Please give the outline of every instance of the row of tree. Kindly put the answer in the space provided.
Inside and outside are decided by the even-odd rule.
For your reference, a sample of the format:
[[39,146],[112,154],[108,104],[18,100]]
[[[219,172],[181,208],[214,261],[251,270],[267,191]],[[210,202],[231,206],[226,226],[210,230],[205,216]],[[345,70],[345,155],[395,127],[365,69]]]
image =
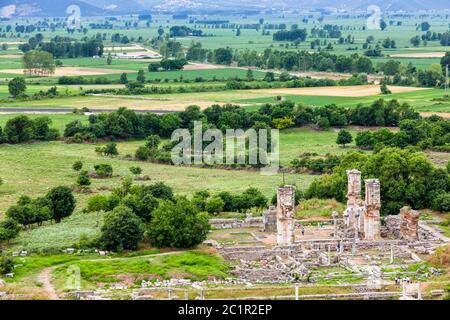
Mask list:
[[202,121],[211,127],[223,130],[230,129],[246,129],[254,127],[259,127],[284,129],[288,127],[315,124],[321,128],[338,127],[343,127],[351,124],[367,126],[397,126],[403,119],[419,119],[420,115],[407,104],[400,104],[395,100],[389,101],[379,100],[368,106],[360,105],[355,108],[346,108],[334,105],[329,105],[321,107],[312,107],[296,104],[289,101],[284,101],[275,105],[267,104],[255,111],[248,111],[240,106],[230,105],[214,105],[202,111],[198,106],[189,106],[185,111],[161,115],[149,114],[139,114],[131,110],[123,108],[115,112],[93,115],[89,115],[89,124],[84,124],[79,121],[74,121],[66,125],[64,136],[67,138],[81,135],[89,139],[106,138],[118,139],[137,138],[144,138],[155,134],[165,138],[170,137],[174,130],[182,128],[192,129],[194,121]]

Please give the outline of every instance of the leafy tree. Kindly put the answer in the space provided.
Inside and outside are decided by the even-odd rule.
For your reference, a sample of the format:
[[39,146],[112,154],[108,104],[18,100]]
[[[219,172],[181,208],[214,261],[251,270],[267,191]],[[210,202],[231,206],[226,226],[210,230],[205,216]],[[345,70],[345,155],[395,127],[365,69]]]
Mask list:
[[10,143],[20,143],[30,141],[33,137],[33,121],[25,115],[21,115],[7,121],[7,122],[4,128],[4,132],[5,140]]
[[51,211],[52,218],[58,223],[64,218],[70,216],[73,212],[76,205],[76,201],[74,197],[70,188],[63,186],[58,187],[54,188],[47,193],[46,197],[49,202],[49,206]]
[[152,221],[149,226],[147,234],[149,239],[152,244],[158,247],[185,248],[191,248],[203,242],[207,237],[210,227],[208,219],[205,215],[199,214],[197,207],[185,198],[179,198],[174,201],[163,201],[159,207],[153,213]]
[[18,222],[10,218],[8,218],[0,222],[0,241],[9,241],[17,237],[21,229],[21,228]]
[[106,62],[107,60],[107,65],[111,65],[112,63],[112,57],[111,52],[109,52],[107,58]]
[[8,82],[8,89],[10,94],[15,98],[16,98],[23,95],[25,93],[26,89],[27,88],[25,79],[22,77],[17,77]]
[[249,70],[248,68],[246,76],[248,82],[249,81],[254,81],[254,77],[253,72],[250,68]]
[[148,185],[148,189],[153,196],[159,199],[168,200],[173,200],[174,196],[172,188],[168,186],[162,182],[158,182],[154,184],[149,186]]
[[344,129],[341,129],[338,134],[336,141],[337,144],[339,145],[343,145],[344,148],[347,145],[345,144],[350,144],[353,140],[353,138],[351,134],[348,130]]
[[387,26],[387,25],[385,21],[383,20],[381,20],[380,23],[380,27],[383,32],[386,28]]
[[127,73],[122,73],[120,77],[120,83],[123,84],[128,84],[129,80],[128,82],[128,78]]
[[78,172],[79,171],[83,168],[83,162],[81,161],[76,161],[72,166],[72,168],[73,170]]
[[157,72],[161,66],[161,64],[159,63],[149,63],[148,67],[148,71],[151,72]]
[[420,24],[421,31],[424,31],[425,32],[429,30],[431,26],[427,21],[425,21]]
[[264,81],[271,82],[275,81],[275,76],[273,72],[268,72],[265,74]]
[[142,84],[145,83],[146,80],[144,70],[139,70],[138,73],[137,78],[137,82],[142,83]]
[[103,151],[104,155],[112,157],[118,155],[119,153],[117,148],[117,144],[113,142],[109,142],[111,143],[106,144],[104,149]]
[[[449,72],[450,70],[450,52],[446,52],[445,56],[441,58],[440,62],[442,69],[442,73],[445,74],[446,72],[446,66],[449,65]],[[449,46],[450,44],[450,32],[448,32],[449,38]]]
[[117,144],[114,142],[109,142],[111,143],[107,143],[105,146],[97,147],[96,147],[95,151],[100,154],[107,156],[113,157],[119,154],[117,147]]
[[77,185],[81,187],[87,187],[92,184],[87,170],[84,170],[80,172],[77,179]]
[[413,46],[418,47],[420,45],[421,41],[420,37],[419,36],[415,36],[411,38],[410,41]]
[[387,95],[392,93],[390,89],[388,88],[386,84],[382,84],[380,87],[380,90],[382,94]]
[[103,248],[119,252],[123,250],[137,250],[139,241],[142,240],[144,233],[143,225],[140,219],[133,213],[131,209],[124,206],[120,206],[115,208],[112,212],[107,214],[105,218],[104,224],[101,229],[100,242]]
[[37,51],[31,51],[24,54],[22,64],[23,64],[23,68],[27,74],[40,76],[45,75],[52,75],[55,71],[55,65],[54,56],[50,53],[46,51],[39,50]]

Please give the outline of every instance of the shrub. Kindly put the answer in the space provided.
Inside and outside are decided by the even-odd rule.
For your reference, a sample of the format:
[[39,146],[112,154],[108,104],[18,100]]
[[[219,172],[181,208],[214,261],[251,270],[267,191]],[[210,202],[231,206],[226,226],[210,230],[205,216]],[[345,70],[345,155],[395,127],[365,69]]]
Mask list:
[[20,225],[14,220],[10,218],[9,218],[1,222],[0,223],[0,241],[8,241],[15,238],[19,233],[21,229]]
[[139,160],[144,161],[148,160],[150,153],[149,149],[146,147],[142,146],[138,147],[138,148],[135,153],[135,157]]
[[87,211],[90,212],[96,212],[105,211],[105,212],[109,210],[109,204],[108,199],[106,196],[100,195],[96,195],[88,199],[87,204]]
[[81,187],[86,187],[92,184],[91,183],[91,182],[88,171],[84,170],[80,172],[77,179],[77,185]]
[[208,200],[205,207],[205,210],[209,213],[213,214],[222,212],[225,206],[225,202],[220,197],[216,196]]
[[142,172],[142,168],[138,166],[133,166],[129,168],[130,172],[135,175],[140,175]]
[[100,240],[101,246],[105,249],[119,252],[123,250],[136,250],[139,242],[143,237],[144,233],[144,229],[141,221],[132,211],[132,210],[124,206],[117,207],[111,212],[106,215],[104,224],[101,229],[101,233]]
[[113,173],[113,169],[111,165],[109,164],[99,164],[94,166],[94,169],[97,177],[102,178],[108,178],[112,177]]
[[82,169],[83,165],[84,164],[80,161],[77,161],[72,165],[72,169],[75,171],[80,171]]
[[14,261],[10,258],[5,255],[2,255],[0,259],[0,274],[4,274],[3,275],[10,273],[14,271]]

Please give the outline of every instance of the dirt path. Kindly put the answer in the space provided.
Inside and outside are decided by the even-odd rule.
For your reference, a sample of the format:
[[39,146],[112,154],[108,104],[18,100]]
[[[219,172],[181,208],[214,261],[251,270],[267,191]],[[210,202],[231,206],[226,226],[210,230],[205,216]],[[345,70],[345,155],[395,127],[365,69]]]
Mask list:
[[53,271],[57,266],[52,266],[54,267],[49,267],[42,270],[38,276],[37,281],[41,282],[43,285],[43,289],[47,294],[49,299],[52,300],[59,300],[59,297],[55,288],[51,282],[51,275]]
[[[65,264],[60,264],[42,269],[36,279],[38,282],[42,283],[42,288],[45,292],[50,300],[60,300],[59,296],[55,287],[51,281],[52,274],[55,269]],[[168,252],[147,255],[130,257],[112,258],[108,259],[108,258],[91,259],[79,260],[82,261],[94,262],[115,261],[123,261],[137,259],[141,259],[180,254],[187,251],[172,251]],[[72,261],[75,263],[78,261]]]

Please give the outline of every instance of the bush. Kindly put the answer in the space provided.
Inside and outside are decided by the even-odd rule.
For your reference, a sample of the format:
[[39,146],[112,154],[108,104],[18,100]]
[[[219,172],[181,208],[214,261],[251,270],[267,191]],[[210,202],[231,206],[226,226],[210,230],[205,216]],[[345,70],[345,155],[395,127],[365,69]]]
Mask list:
[[220,196],[215,196],[208,200],[206,204],[205,209],[208,213],[214,214],[222,212],[225,206],[225,203]]
[[143,161],[149,160],[148,159],[150,155],[150,152],[148,148],[143,146],[139,146],[135,153],[136,160],[137,159]]
[[111,165],[107,164],[99,164],[94,166],[94,169],[97,177],[102,178],[111,178],[113,175],[113,169]]
[[450,212],[450,193],[439,193],[433,200],[432,205],[432,209],[437,211],[444,212]]
[[88,171],[84,170],[80,172],[77,179],[77,185],[81,187],[86,187],[91,185],[91,182]]
[[101,229],[100,243],[103,248],[109,250],[119,252],[123,250],[137,250],[139,241],[142,240],[144,233],[144,229],[141,221],[132,211],[132,210],[124,206],[120,206],[115,208],[112,212],[106,215],[104,224]]
[[79,171],[83,168],[83,163],[80,161],[76,161],[72,166],[72,168],[73,170],[78,172]]
[[140,175],[142,172],[142,168],[138,166],[133,166],[129,168],[130,172],[135,175]]
[[0,259],[0,274],[6,275],[4,274],[12,273],[14,270],[14,261],[10,258],[5,255],[2,255]]
[[163,201],[158,209],[154,210],[152,220],[149,226],[147,234],[148,238],[152,244],[158,247],[185,248],[190,248],[202,243],[207,237],[210,227],[207,216],[200,214],[196,206],[185,198],[179,198],[174,201]]
[[108,199],[106,196],[100,195],[96,195],[88,199],[87,204],[87,211],[90,212],[98,212],[103,211],[105,212],[109,210],[109,204]]
[[96,147],[95,151],[100,154],[107,156],[113,157],[119,154],[117,147],[117,144],[113,142],[111,142],[103,146]]
[[1,222],[0,223],[0,241],[8,241],[17,237],[21,229],[20,225],[14,220],[10,218],[9,218]]

